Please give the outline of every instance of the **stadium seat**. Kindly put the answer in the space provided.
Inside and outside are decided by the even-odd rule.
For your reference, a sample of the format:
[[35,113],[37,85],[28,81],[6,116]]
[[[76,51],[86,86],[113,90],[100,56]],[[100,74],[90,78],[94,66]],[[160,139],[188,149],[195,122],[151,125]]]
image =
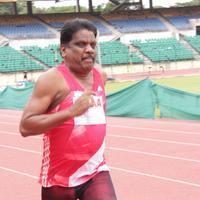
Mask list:
[[21,48],[27,53],[32,56],[36,59],[43,63],[49,67],[53,67],[57,65],[62,61],[62,59],[59,52],[58,45],[48,45],[47,47],[43,47],[33,46],[25,46]]
[[142,41],[138,40],[133,40],[132,43],[135,47],[139,48],[142,53],[146,56],[152,61],[155,62],[168,61],[172,61],[185,60],[194,59],[192,52],[191,52],[187,49],[179,42],[174,38],[162,38],[160,39],[151,39]]
[[185,36],[185,39],[189,42],[191,46],[199,52],[200,52],[200,35],[196,35],[198,36]]
[[[114,41],[112,42],[104,42],[100,43],[100,47],[101,63],[103,65],[113,65],[124,64],[137,63],[142,63],[143,61],[144,60],[134,53],[135,52],[130,53],[128,46],[125,45],[119,41]],[[98,62],[100,62],[99,59]]]
[[26,56],[12,48],[8,46],[4,47],[0,47],[0,72],[8,72],[27,71],[31,71],[44,70],[44,67],[35,62],[31,59],[30,59]]
[[147,19],[136,19],[118,20],[110,20],[109,22],[117,29],[121,32],[124,33],[138,32],[153,31],[167,31],[167,29],[165,26],[159,19],[155,18],[149,18]]

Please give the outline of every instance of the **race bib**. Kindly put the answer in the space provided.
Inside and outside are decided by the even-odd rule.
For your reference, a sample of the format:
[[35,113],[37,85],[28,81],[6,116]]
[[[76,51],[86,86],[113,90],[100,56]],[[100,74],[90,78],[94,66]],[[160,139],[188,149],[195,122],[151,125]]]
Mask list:
[[[94,106],[89,108],[85,113],[80,116],[76,117],[74,117],[74,121],[75,125],[90,125],[101,124],[105,124],[106,122],[104,109],[103,104],[103,100],[102,96],[92,96],[94,100],[95,104]],[[83,92],[77,91],[76,91],[74,92],[73,103],[83,94]]]

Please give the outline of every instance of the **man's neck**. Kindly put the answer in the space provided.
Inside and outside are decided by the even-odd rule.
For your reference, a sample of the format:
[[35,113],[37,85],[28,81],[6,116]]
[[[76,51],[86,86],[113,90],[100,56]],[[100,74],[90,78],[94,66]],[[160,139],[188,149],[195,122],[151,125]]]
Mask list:
[[91,78],[93,73],[92,74],[92,70],[89,72],[82,72],[74,70],[72,69],[74,68],[69,67],[69,66],[66,62],[65,65],[74,76],[79,79],[85,81],[83,80],[87,80]]

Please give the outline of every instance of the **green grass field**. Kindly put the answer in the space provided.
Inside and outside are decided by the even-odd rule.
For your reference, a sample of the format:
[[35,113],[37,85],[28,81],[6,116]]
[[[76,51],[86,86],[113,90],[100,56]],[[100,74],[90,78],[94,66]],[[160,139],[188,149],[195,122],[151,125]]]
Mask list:
[[[196,94],[200,94],[200,76],[187,76],[185,77],[178,77],[168,78],[156,79],[152,79],[152,81],[158,84],[174,88],[181,90],[188,91],[186,92],[191,92]],[[120,82],[113,81],[111,82],[107,82],[106,87],[106,93],[108,94],[112,92],[115,92],[119,90],[129,86],[136,83],[136,81],[132,81]]]

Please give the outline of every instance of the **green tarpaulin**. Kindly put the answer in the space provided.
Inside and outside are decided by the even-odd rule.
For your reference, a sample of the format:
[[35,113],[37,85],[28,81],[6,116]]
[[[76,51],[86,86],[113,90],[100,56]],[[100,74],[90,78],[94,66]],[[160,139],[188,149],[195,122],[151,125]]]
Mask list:
[[190,93],[175,89],[155,84],[154,89],[156,96],[157,103],[160,110],[160,117],[163,118],[187,119],[194,120],[200,120],[200,95]]
[[144,79],[146,80],[141,81],[136,84],[129,86],[129,87],[107,96],[107,115],[110,116],[120,116],[128,117],[149,118],[154,118],[155,103],[154,96],[152,88],[152,82],[148,79]]
[[33,88],[33,84],[30,84],[24,88],[16,88],[8,86],[1,92],[0,93],[0,108],[9,109],[19,109],[19,110],[23,109],[26,103],[32,92]]
[[[200,120],[200,95],[186,92],[172,88],[159,85],[154,83],[150,79],[145,79],[124,89],[114,93],[107,95],[107,116],[121,116],[125,117],[146,118],[155,118],[155,108],[158,107],[160,112],[160,117],[163,118],[188,119],[191,120]],[[4,90],[0,92],[0,108],[11,109],[23,109],[29,97],[32,92],[34,86],[33,84],[29,84],[22,88],[13,88],[8,86]]]

